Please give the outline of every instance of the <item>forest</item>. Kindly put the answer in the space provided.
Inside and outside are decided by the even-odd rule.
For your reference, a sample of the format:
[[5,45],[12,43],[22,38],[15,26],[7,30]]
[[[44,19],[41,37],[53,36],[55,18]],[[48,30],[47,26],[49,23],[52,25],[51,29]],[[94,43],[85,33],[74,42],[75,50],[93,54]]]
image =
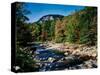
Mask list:
[[18,72],[26,72],[33,71],[31,72],[40,71],[50,71],[54,70],[75,69],[80,69],[97,68],[97,7],[91,7],[85,6],[84,9],[83,9],[79,11],[75,10],[74,12],[67,16],[65,16],[57,14],[51,14],[45,15],[38,20],[38,21],[31,23],[25,22],[30,19],[25,15],[32,13],[24,8],[25,3],[16,3],[16,35],[17,33],[16,42],[16,57],[15,70]]

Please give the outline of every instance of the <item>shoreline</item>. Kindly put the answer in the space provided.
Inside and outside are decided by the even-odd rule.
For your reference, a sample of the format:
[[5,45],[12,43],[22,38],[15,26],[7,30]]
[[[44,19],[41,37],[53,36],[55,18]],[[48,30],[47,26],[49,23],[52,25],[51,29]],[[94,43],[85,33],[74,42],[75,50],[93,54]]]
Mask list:
[[45,43],[47,44],[43,43],[45,44],[40,44],[42,45],[47,49],[60,51],[63,52],[65,52],[65,55],[69,53],[73,55],[87,56],[90,56],[96,58],[97,56],[97,47],[95,46],[89,46],[82,44],[72,44],[64,43],[66,44],[62,43],[53,43],[49,42],[51,43]]

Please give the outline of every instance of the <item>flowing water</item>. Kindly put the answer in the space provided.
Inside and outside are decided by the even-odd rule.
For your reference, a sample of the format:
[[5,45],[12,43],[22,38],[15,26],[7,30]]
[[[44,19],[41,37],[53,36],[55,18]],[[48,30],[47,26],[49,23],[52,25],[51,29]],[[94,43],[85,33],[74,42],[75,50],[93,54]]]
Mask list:
[[79,59],[77,58],[79,57],[72,56],[70,55],[66,57],[65,58],[64,54],[60,54],[53,52],[55,51],[49,50],[40,46],[37,46],[35,53],[34,51],[35,56],[34,54],[33,58],[37,63],[39,66],[39,71],[45,71],[60,70],[69,69],[69,68],[74,66],[75,68],[75,65],[83,63],[83,61]]

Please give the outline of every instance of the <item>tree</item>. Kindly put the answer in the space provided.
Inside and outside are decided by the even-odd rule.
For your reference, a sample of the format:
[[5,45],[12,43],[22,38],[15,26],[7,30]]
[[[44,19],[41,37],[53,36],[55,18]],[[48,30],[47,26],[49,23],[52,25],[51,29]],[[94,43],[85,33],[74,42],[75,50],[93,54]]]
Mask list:
[[78,28],[79,23],[78,20],[79,22],[78,17],[79,16],[77,12],[74,13],[74,14],[68,17],[68,21],[66,26],[68,27],[66,27],[67,33],[66,32],[67,37],[67,41],[72,43],[77,41],[79,36],[79,26]]
[[27,49],[27,53],[25,50],[24,52],[24,48],[28,45],[26,44],[32,40],[31,37],[32,39],[31,32],[31,31],[29,27],[29,26],[30,25],[25,22],[29,19],[25,16],[26,12],[28,13],[27,10],[24,9],[24,5],[26,4],[23,3],[16,3],[16,31],[17,35],[16,38],[17,36],[16,43],[17,41],[16,48],[16,59],[15,57],[16,61],[14,65],[15,66],[17,66],[21,68],[17,71],[23,72],[30,71],[34,71],[37,69],[33,66],[35,65],[35,60],[34,62],[31,56],[33,55],[31,54],[30,53]]
[[87,7],[81,11],[82,15],[81,13],[80,18],[81,19],[80,22],[80,34],[81,32],[80,39],[80,43],[84,43],[90,45],[95,45],[97,40],[97,8],[95,7]]
[[66,20],[62,21],[59,19],[56,21],[55,28],[55,41],[58,42],[63,42],[65,38],[65,24]]
[[23,3],[16,3],[16,29],[17,37],[16,41],[17,39],[17,44],[21,46],[26,46],[28,41],[29,43],[31,40],[31,36],[30,31],[26,23],[24,23],[28,20],[29,20],[25,15],[25,14],[29,14],[29,10],[28,12],[25,8],[24,10],[24,5],[26,4]]

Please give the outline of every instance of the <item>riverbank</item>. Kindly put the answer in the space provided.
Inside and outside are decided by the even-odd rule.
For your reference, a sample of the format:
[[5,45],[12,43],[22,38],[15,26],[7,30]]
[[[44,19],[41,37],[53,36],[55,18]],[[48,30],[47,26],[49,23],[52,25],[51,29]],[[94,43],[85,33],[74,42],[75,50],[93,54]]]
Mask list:
[[[77,44],[61,43],[45,42],[34,42],[30,44],[25,50],[32,54],[31,58],[35,61],[36,69],[37,67],[38,71],[45,71],[58,70],[62,70],[69,69],[67,70],[83,69],[88,69],[97,68],[97,47],[95,46],[89,46],[82,44]],[[29,51],[28,49],[29,47]]]
[[57,52],[58,50],[58,53],[63,52],[65,56],[64,58],[66,58],[66,59],[70,56],[74,56],[79,58],[77,59],[80,59],[84,61],[85,62],[79,65],[78,64],[76,68],[74,67],[70,67],[69,69],[77,69],[77,68],[81,69],[82,67],[82,69],[95,68],[97,67],[97,46],[89,46],[82,44],[76,44],[62,43],[54,43],[48,42],[50,43],[45,43],[40,45],[43,46],[47,49],[49,50],[53,50]]
[[56,50],[66,52],[65,54],[67,55],[69,53],[73,55],[86,55],[94,57],[97,57],[97,46],[89,46],[82,44],[76,44],[62,43],[50,43],[52,42],[48,43],[40,44],[40,45],[45,47],[47,49]]

